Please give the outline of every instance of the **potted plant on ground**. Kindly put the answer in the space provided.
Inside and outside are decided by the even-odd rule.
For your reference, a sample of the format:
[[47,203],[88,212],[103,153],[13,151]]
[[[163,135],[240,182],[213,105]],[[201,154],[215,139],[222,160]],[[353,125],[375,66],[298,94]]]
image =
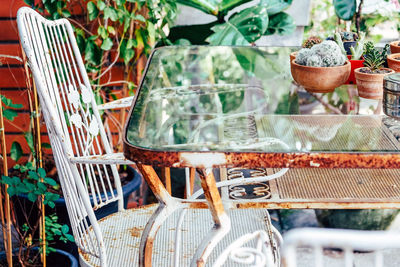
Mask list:
[[351,65],[351,70],[349,78],[346,82],[346,84],[355,84],[356,82],[354,71],[356,69],[362,67],[364,62],[364,58],[362,58],[364,51],[365,32],[361,32],[359,37],[356,42],[355,41],[353,46],[347,46],[350,52],[350,54],[347,52],[345,44],[346,44],[346,41],[343,41],[342,34],[338,33],[335,34],[335,40],[336,42],[339,46],[344,54],[347,55]]
[[305,88],[309,92],[321,93],[332,92],[337,87],[343,84],[349,77],[351,67],[349,62],[345,56],[342,53],[340,47],[333,41],[327,40],[315,45],[310,49],[304,48],[299,51],[295,59],[291,61],[291,71],[293,79]]
[[364,67],[359,68],[355,69],[355,74],[357,86],[358,94],[361,97],[371,99],[382,99],[383,93],[383,79],[385,75],[395,72],[393,70],[388,68],[384,68],[383,65],[386,59],[389,46],[390,45],[386,45],[381,52],[376,48],[374,46],[372,42],[367,42],[365,46],[364,63]]

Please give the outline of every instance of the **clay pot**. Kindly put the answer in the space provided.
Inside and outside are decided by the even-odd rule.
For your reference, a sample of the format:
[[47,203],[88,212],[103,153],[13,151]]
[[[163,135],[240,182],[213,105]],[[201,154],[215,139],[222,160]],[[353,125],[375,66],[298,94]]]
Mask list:
[[358,94],[361,97],[369,99],[382,99],[383,95],[383,80],[384,76],[385,76],[396,71],[393,70],[388,68],[381,68],[384,69],[389,70],[390,72],[382,74],[374,74],[359,72],[363,68],[359,68],[355,70],[355,74],[357,86]]
[[292,59],[291,64],[291,73],[293,78],[296,82],[304,87],[307,91],[317,93],[325,93],[334,91],[335,88],[345,83],[348,78],[350,74],[351,66],[348,60],[344,65],[340,66],[330,67],[313,67],[300,65],[296,63]]
[[390,49],[392,54],[396,53],[400,53],[400,47],[399,45],[400,41],[398,40],[396,41],[394,41],[390,43]]
[[400,72],[400,59],[394,59],[396,58],[400,58],[400,53],[395,53],[387,56],[387,60],[389,68],[394,70],[396,72]]
[[298,51],[297,51],[290,53],[290,61],[291,63],[293,59],[294,60],[296,58]]

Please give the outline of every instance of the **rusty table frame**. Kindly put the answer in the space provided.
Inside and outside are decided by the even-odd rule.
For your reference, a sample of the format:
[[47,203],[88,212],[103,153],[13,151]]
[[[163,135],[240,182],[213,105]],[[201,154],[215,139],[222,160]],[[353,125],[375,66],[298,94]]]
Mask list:
[[[322,208],[339,209],[400,208],[400,199],[354,199],[301,199],[288,201],[273,197],[269,200],[228,200],[222,199],[212,170],[216,168],[230,168],[234,167],[247,168],[330,168],[367,168],[395,169],[400,167],[400,151],[386,152],[278,152],[218,151],[183,151],[170,149],[166,150],[149,149],[131,144],[127,139],[126,135],[128,124],[124,128],[124,154],[126,158],[136,163],[150,188],[158,200],[160,204],[156,211],[152,216],[143,233],[140,246],[140,266],[151,266],[151,258],[153,243],[158,229],[169,215],[178,209],[187,208],[209,208],[215,225],[209,234],[198,248],[193,258],[191,266],[204,266],[207,259],[215,245],[229,232],[231,223],[225,209],[236,208],[259,208],[282,209],[294,208],[299,209],[307,208],[318,209]],[[166,168],[164,172],[168,177],[170,167],[195,169],[201,180],[201,186],[204,191],[205,200],[189,199],[178,199],[171,196],[169,183],[164,184],[153,168],[153,166]],[[132,105],[128,118],[131,118],[143,84],[143,79]],[[151,61],[149,60],[146,72]]]

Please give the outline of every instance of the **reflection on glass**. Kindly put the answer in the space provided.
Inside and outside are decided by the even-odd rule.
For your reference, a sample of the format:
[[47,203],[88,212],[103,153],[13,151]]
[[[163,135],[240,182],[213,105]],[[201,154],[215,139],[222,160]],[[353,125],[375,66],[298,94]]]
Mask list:
[[[128,125],[126,134],[128,142],[135,146],[157,150],[186,151],[249,151],[272,152],[299,151],[303,152],[318,151],[393,151],[399,149],[399,144],[382,123],[382,116],[334,115],[323,114],[315,115],[299,115],[299,100],[290,74],[289,55],[294,49],[284,48],[221,47],[167,47],[156,50],[151,59]],[[327,94],[328,105],[334,105],[336,93],[339,105],[344,105],[349,99],[354,103],[358,103],[358,97],[346,95],[349,91],[345,87],[332,94]]]

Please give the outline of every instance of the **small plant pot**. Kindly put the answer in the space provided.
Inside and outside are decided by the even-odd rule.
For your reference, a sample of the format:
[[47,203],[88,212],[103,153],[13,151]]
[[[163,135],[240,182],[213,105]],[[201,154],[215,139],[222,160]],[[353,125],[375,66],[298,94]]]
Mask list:
[[351,47],[355,47],[357,44],[357,42],[355,41],[343,41],[343,45],[347,55],[351,55],[351,51],[350,49]]
[[361,97],[369,99],[382,99],[383,95],[383,82],[384,76],[395,72],[394,70],[387,68],[381,68],[390,71],[387,73],[381,73],[383,74],[375,73],[364,73],[360,71],[362,68],[355,69],[355,74],[357,86],[358,94]]
[[[400,57],[400,52],[398,53],[391,54],[387,56],[387,60],[389,68],[394,70],[396,72],[400,72]],[[399,59],[395,59],[398,58],[399,58]]]
[[345,83],[348,78],[350,74],[351,68],[350,62],[348,60],[343,66],[325,67],[313,67],[300,65],[296,63],[292,59],[291,64],[291,73],[294,80],[299,84],[305,88],[308,92],[319,93],[326,93],[334,91],[335,88]]
[[364,59],[356,60],[352,60],[350,55],[348,58],[350,62],[351,66],[351,70],[350,75],[347,81],[346,80],[346,84],[356,84],[356,80],[354,71],[355,69],[363,67]]
[[290,61],[291,63],[293,59],[294,60],[297,56],[298,51],[297,51],[290,53]]
[[400,47],[399,45],[400,41],[398,40],[396,41],[394,41],[390,43],[390,49],[392,54],[399,53],[400,53]]

